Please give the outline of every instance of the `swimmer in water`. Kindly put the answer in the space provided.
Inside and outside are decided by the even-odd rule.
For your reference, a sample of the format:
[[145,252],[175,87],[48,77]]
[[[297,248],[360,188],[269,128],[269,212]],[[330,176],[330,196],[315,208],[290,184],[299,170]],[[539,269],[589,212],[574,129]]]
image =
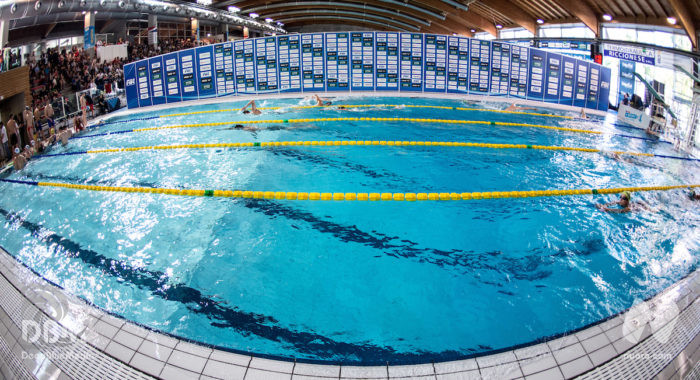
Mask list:
[[658,166],[650,164],[644,161],[637,157],[625,154],[621,154],[617,152],[610,152],[606,151],[601,153],[609,158],[611,158],[617,161],[645,167],[650,168],[659,168]]
[[[246,104],[241,110],[242,114],[247,114],[251,113],[254,115],[260,115],[262,112],[256,108],[256,105],[255,100],[252,100]],[[251,110],[246,109],[250,106]]]
[[16,170],[21,170],[25,167],[27,163],[27,159],[21,154],[20,155],[20,150],[18,146],[14,151],[13,164],[13,168]]
[[588,119],[588,117],[585,112],[585,110],[586,109],[582,108],[579,116],[580,116],[581,119]]
[[240,130],[252,132],[265,131],[293,130],[294,129],[318,129],[318,126],[308,125],[302,125],[286,127],[277,125],[273,125],[265,128],[261,128],[249,126],[245,126],[240,124],[237,124],[231,127],[225,128],[227,130]]
[[[628,191],[624,191],[621,195],[618,201],[611,202],[604,204],[597,204],[595,205],[599,210],[610,213],[628,213],[628,212],[645,210],[650,211],[657,211],[659,210],[654,210],[649,206],[644,203],[640,202],[631,202],[631,193]],[[617,205],[621,207],[618,208],[612,208],[613,205]]]
[[330,106],[332,103],[333,102],[320,98],[318,95],[314,94],[314,98],[316,102],[315,106]]
[[506,113],[507,112],[528,111],[526,110],[536,110],[536,108],[534,107],[524,107],[518,106],[514,103],[505,109]]
[[689,194],[689,198],[692,200],[700,200],[700,193],[696,192],[695,190],[691,190]]

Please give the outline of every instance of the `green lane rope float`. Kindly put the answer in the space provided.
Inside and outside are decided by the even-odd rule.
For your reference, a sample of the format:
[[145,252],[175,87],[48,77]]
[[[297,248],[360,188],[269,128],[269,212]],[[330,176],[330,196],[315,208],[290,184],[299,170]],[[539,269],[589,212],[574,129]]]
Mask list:
[[147,187],[127,187],[87,185],[51,182],[41,182],[0,179],[3,182],[43,187],[52,187],[105,192],[144,193],[188,196],[265,199],[326,201],[450,201],[484,199],[515,198],[525,198],[551,196],[564,196],[602,194],[614,194],[626,192],[665,191],[676,189],[700,187],[700,184],[689,185],[655,186],[597,189],[541,190],[531,191],[479,192],[446,193],[340,193],[265,191],[192,189],[178,189]]

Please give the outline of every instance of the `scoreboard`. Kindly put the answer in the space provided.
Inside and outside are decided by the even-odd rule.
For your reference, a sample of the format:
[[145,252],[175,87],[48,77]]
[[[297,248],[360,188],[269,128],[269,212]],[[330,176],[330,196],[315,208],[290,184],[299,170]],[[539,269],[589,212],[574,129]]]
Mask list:
[[607,111],[611,70],[595,63],[537,49],[500,42],[432,34],[388,32],[330,32],[261,37],[197,47],[129,63],[124,66],[125,90],[129,109],[213,97],[287,92],[312,93],[347,91],[379,91],[469,94],[526,99]]

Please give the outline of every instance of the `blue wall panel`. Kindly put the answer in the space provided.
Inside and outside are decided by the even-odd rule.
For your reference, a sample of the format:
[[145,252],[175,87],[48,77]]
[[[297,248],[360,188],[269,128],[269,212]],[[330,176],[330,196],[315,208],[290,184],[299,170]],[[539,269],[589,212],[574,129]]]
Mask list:
[[467,93],[469,88],[469,44],[470,38],[451,36],[448,39],[448,47],[447,92],[454,93]]
[[216,92],[217,96],[223,96],[235,94],[235,83],[233,57],[233,42],[227,42],[214,45],[214,65],[216,80]]
[[489,92],[491,96],[508,96],[509,92],[510,78],[511,45],[497,42],[491,42],[491,79],[490,90]]
[[291,35],[289,36],[281,36],[277,37],[278,52],[280,87],[280,92],[301,92],[301,64],[300,39],[300,35]]
[[399,62],[400,58],[399,39],[398,33],[386,32],[375,32],[376,42],[376,91],[398,91],[399,87]]
[[138,98],[139,107],[149,106],[152,105],[150,90],[149,68],[148,64],[148,60],[142,60],[135,63],[136,71],[136,78]]
[[546,77],[546,70],[547,52],[535,49],[529,49],[529,73],[528,92],[527,97],[528,99],[542,101],[544,96],[545,83]]
[[424,76],[424,91],[429,92],[434,92],[445,93],[447,88],[447,36],[437,35],[425,35],[425,53]]
[[509,92],[509,96],[511,97],[523,99],[527,97],[528,85],[529,59],[529,48],[516,45],[511,45],[511,66]]
[[162,56],[159,56],[148,59],[149,65],[150,83],[152,100],[152,104],[155,105],[163,104],[166,102],[164,88],[164,76],[163,67]]
[[325,41],[326,53],[326,83],[327,91],[348,91],[350,84],[350,33],[329,33],[325,34],[326,42]]
[[275,93],[279,91],[278,83],[277,54],[276,37],[267,37],[265,38],[259,38],[255,40],[256,52],[256,73],[257,89],[258,93]]
[[313,34],[305,34],[301,35],[301,52],[302,74],[302,89],[306,92],[321,92],[325,91],[325,69],[324,34],[315,33]]
[[209,97],[239,94],[262,94],[282,92],[371,91],[446,92],[529,99],[601,110],[607,110],[611,71],[596,64],[528,47],[456,36],[413,33],[383,32],[333,32],[265,37],[215,44],[150,58],[123,66],[128,108],[133,108]]
[[563,61],[563,55],[549,52],[547,53],[546,70],[546,82],[544,96],[544,101],[552,103],[558,103],[559,99],[561,82],[561,69]]
[[423,85],[423,61],[424,57],[423,46],[423,35],[416,33],[400,33],[400,91],[422,91]]
[[490,62],[491,56],[490,47],[491,45],[489,41],[478,40],[472,39],[470,46],[470,63],[469,86],[469,92],[472,94],[488,95],[490,88]]
[[587,93],[586,108],[597,109],[598,105],[598,100],[600,81],[600,65],[591,64],[589,71],[589,80],[588,84]]
[[562,60],[561,81],[558,103],[571,106],[573,103],[575,84],[575,77],[576,61],[573,57],[563,56]]
[[351,66],[351,88],[355,91],[370,91],[374,90],[375,84],[375,71],[374,67],[375,63],[375,38],[373,32],[355,32],[350,34],[350,40],[351,48],[350,52]]
[[254,40],[246,39],[248,40],[236,41],[234,43],[234,68],[236,83],[236,89],[239,94],[253,94],[257,93],[256,88],[256,70]]
[[180,70],[178,62],[178,53],[171,53],[163,56],[164,76],[165,90],[166,102],[170,103],[179,102],[182,100],[180,82]]
[[136,80],[136,75],[135,66],[132,62],[132,64],[126,64],[123,69],[124,73],[125,92],[127,100],[127,107],[130,109],[139,108],[138,100],[138,96]]
[[178,52],[181,72],[181,85],[180,83],[183,101],[187,100],[198,99],[198,87],[196,73],[195,58],[194,49],[189,49]]
[[610,90],[611,74],[611,69],[606,67],[601,67],[601,75],[599,91],[598,106],[598,110],[605,111],[608,109],[609,101]]
[[198,73],[197,78],[199,94],[199,98],[204,98],[216,96],[216,87],[213,60],[213,46],[209,45],[196,48],[197,64],[198,69],[197,70]]
[[587,92],[589,73],[589,68],[590,64],[585,61],[577,60],[576,63],[575,87],[574,100],[574,106],[579,107],[586,107],[587,99]]

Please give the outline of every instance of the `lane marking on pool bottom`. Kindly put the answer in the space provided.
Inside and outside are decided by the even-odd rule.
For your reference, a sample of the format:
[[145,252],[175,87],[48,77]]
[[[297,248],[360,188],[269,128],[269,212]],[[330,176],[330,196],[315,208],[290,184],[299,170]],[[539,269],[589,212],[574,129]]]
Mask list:
[[143,132],[170,129],[197,128],[230,125],[273,124],[300,123],[323,122],[352,121],[379,122],[404,122],[427,123],[462,124],[477,124],[496,126],[523,127],[537,128],[589,134],[604,134],[599,131],[562,127],[523,123],[518,123],[472,120],[447,119],[409,118],[389,118],[367,117],[338,117],[336,118],[311,118],[289,119],[247,120],[220,122],[189,124],[156,127],[138,128],[113,132],[109,132],[90,135],[78,136],[70,137],[73,139],[87,138],[117,134],[122,134],[136,132]]
[[622,155],[653,157],[694,161],[700,161],[700,159],[685,157],[626,151],[609,151],[601,149],[577,147],[517,144],[458,142],[430,141],[400,141],[366,140],[348,140],[332,141],[287,141],[265,142],[218,143],[147,146],[123,148],[98,149],[52,154],[39,155],[35,158],[54,157],[70,155],[130,152],[153,150],[194,149],[219,148],[225,148],[276,147],[299,146],[436,146],[459,147],[468,147],[498,149],[523,149],[569,151],[597,153],[611,153]]
[[85,185],[64,183],[44,182],[0,179],[3,182],[43,187],[54,187],[81,190],[108,192],[145,193],[186,196],[267,199],[288,200],[332,201],[451,201],[480,199],[523,198],[554,196],[612,194],[626,192],[665,191],[675,189],[700,187],[700,184],[686,185],[633,187],[600,189],[537,190],[531,191],[483,192],[478,192],[407,193],[353,193],[262,191],[238,190],[188,189],[178,189],[147,187],[128,187]]

